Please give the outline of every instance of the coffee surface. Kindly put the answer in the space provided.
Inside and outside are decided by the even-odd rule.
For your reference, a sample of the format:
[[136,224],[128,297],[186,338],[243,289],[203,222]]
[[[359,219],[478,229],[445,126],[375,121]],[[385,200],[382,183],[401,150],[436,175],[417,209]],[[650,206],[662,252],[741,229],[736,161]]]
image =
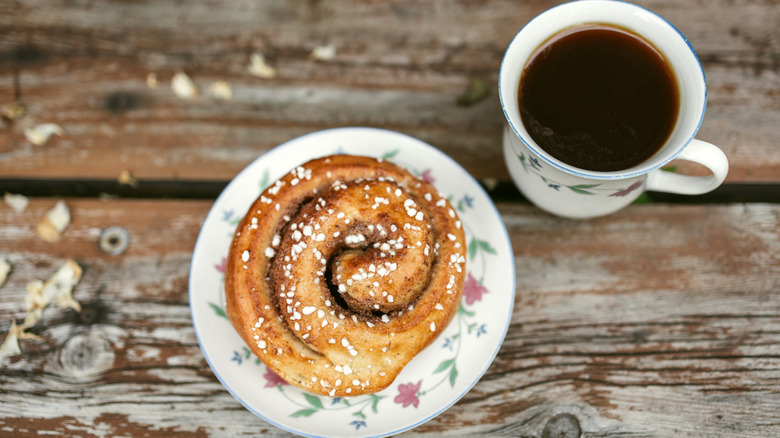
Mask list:
[[629,168],[646,160],[657,152],[672,132],[679,112],[679,92],[675,75],[665,58],[656,48],[638,36],[621,28],[598,24],[587,24],[564,30],[540,46],[525,67],[520,79],[518,99],[522,122],[533,140],[548,153],[563,162],[582,169],[597,171],[615,171]]

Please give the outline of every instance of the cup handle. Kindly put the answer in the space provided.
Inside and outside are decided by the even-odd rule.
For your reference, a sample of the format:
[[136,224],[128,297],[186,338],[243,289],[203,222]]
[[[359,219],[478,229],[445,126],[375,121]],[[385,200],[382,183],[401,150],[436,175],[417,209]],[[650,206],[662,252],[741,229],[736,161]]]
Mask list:
[[709,143],[695,139],[693,139],[682,152],[675,158],[690,161],[706,166],[713,174],[708,176],[689,176],[676,174],[658,169],[648,174],[646,185],[646,190],[689,195],[695,195],[707,193],[718,187],[725,180],[729,166],[727,158],[721,149]]

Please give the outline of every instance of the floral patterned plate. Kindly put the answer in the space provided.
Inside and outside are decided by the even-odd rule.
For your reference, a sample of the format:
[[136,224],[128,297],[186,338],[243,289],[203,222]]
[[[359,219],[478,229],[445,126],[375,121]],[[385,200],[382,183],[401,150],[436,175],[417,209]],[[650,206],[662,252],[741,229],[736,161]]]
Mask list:
[[[264,154],[242,171],[226,188],[214,204],[203,225],[194,250],[190,275],[190,304],[194,328],[202,350],[213,372],[229,392],[250,411],[279,428],[305,436],[387,436],[413,428],[437,416],[466,394],[485,372],[497,353],[508,328],[514,301],[514,273],[513,254],[505,226],[491,201],[476,181],[458,164],[438,150],[416,139],[394,132],[368,128],[340,128],[317,132],[292,140]],[[375,156],[394,162],[434,184],[455,206],[465,227],[468,246],[467,274],[461,306],[454,319],[440,337],[410,362],[391,386],[376,394],[345,398],[331,398],[309,394],[282,381],[251,353],[226,318],[224,300],[224,273],[226,256],[233,232],[241,217],[265,187],[294,167],[313,158],[334,153]]]

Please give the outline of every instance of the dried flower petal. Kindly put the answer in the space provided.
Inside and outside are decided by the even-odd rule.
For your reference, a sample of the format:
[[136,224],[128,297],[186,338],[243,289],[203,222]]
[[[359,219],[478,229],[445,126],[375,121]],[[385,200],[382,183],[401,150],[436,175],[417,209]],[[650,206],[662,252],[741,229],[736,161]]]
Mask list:
[[149,72],[146,78],[146,83],[149,88],[156,89],[159,85],[156,73],[152,72]]
[[137,179],[133,177],[129,170],[123,170],[120,174],[118,178],[119,184],[126,185],[130,186],[134,188],[138,187],[138,183]]
[[6,192],[4,196],[4,200],[7,205],[17,214],[21,213],[25,211],[29,203],[29,199],[23,195],[19,194],[14,194]]
[[27,295],[25,298],[26,308],[27,314],[23,323],[23,327],[28,328],[33,327],[42,317],[43,310],[47,307],[51,300],[44,293],[44,282],[40,280],[33,280],[26,285]]
[[324,61],[331,60],[335,57],[336,53],[336,45],[328,45],[326,46],[321,46],[315,47],[311,53],[310,52],[310,57],[315,60],[319,60]]
[[39,222],[36,230],[39,237],[46,242],[54,242],[59,240],[63,232],[70,224],[71,216],[68,208],[64,201],[58,201],[54,208],[50,209],[41,219]]
[[48,281],[44,284],[44,293],[48,296],[54,295],[56,301],[56,305],[61,308],[71,308],[80,312],[81,308],[80,304],[72,296],[72,292],[82,275],[82,269],[75,261],[68,259]]
[[498,179],[492,177],[488,177],[481,180],[482,183],[486,190],[486,191],[490,192],[494,190],[499,184],[499,183]]
[[26,339],[39,339],[39,337],[31,333],[25,332],[26,328],[24,325],[18,326],[15,319],[13,319],[7,336],[2,345],[0,345],[0,366],[2,366],[6,358],[20,354],[21,352],[18,341]]
[[212,95],[219,99],[226,100],[231,100],[233,96],[231,87],[227,82],[223,81],[217,81],[210,84],[209,89]]
[[194,83],[186,73],[179,71],[173,76],[171,84],[172,90],[179,98],[186,99],[190,99],[198,96],[198,89]]
[[51,136],[55,134],[61,136],[65,134],[63,128],[56,124],[52,123],[45,123],[29,128],[25,129],[24,133],[27,140],[34,145],[41,146],[47,143]]
[[6,358],[20,354],[21,350],[18,343],[18,337],[20,330],[19,326],[17,326],[15,319],[12,322],[11,327],[6,338],[3,343],[0,347],[0,367],[4,364]]
[[461,106],[471,106],[486,98],[490,93],[490,88],[486,81],[476,78],[470,78],[465,91],[462,95],[457,98],[457,104]]
[[277,73],[276,69],[267,64],[263,54],[256,53],[251,55],[250,60],[249,72],[254,76],[264,79],[270,79],[275,77]]
[[27,328],[34,326],[37,321],[41,319],[43,311],[53,300],[59,308],[70,307],[77,311],[81,311],[81,306],[72,296],[72,292],[82,275],[82,269],[75,261],[68,259],[45,283],[40,280],[36,280],[32,281],[27,284],[27,295],[25,299],[28,314],[25,319],[23,326]]
[[4,284],[7,278],[7,277],[11,270],[11,264],[4,258],[0,258],[0,288]]
[[19,102],[15,102],[11,104],[4,105],[0,111],[0,116],[8,121],[12,122],[24,116],[27,110],[25,105]]
[[72,292],[82,275],[82,268],[73,260],[67,259],[64,263],[45,283],[40,280],[34,280],[27,284],[27,290],[28,294],[25,299],[28,313],[22,325],[16,325],[16,319],[12,320],[12,324],[7,336],[0,348],[0,367],[7,357],[13,356],[21,353],[18,341],[25,339],[39,339],[39,337],[25,331],[34,326],[42,317],[43,310],[53,301],[61,308],[68,307],[77,311],[81,311],[81,306],[72,296]]
[[6,357],[10,357],[22,353],[18,343],[18,336],[19,328],[16,323],[13,319],[11,327],[6,338],[3,343],[0,347],[0,367],[4,362]]

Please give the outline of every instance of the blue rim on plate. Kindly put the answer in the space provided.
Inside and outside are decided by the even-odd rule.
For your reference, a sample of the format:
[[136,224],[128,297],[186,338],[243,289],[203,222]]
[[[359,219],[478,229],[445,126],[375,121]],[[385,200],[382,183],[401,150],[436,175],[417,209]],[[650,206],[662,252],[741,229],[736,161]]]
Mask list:
[[[280,429],[304,436],[348,436],[361,437],[393,435],[416,427],[444,412],[468,392],[487,370],[498,352],[508,329],[514,304],[515,280],[513,253],[507,231],[495,206],[477,181],[452,159],[437,149],[417,139],[396,132],[371,128],[337,128],[312,133],[289,141],[262,155],[237,175],[219,196],[206,217],[194,249],[189,278],[189,295],[192,320],[198,342],[212,371],[229,393],[251,412]],[[236,224],[264,188],[296,166],[311,159],[336,153],[372,156],[392,161],[433,184],[451,202],[463,223],[468,245],[467,276],[460,310],[441,336],[410,362],[391,386],[375,394],[345,398],[330,398],[307,393],[282,381],[251,354],[226,317],[224,309],[224,262]]]

